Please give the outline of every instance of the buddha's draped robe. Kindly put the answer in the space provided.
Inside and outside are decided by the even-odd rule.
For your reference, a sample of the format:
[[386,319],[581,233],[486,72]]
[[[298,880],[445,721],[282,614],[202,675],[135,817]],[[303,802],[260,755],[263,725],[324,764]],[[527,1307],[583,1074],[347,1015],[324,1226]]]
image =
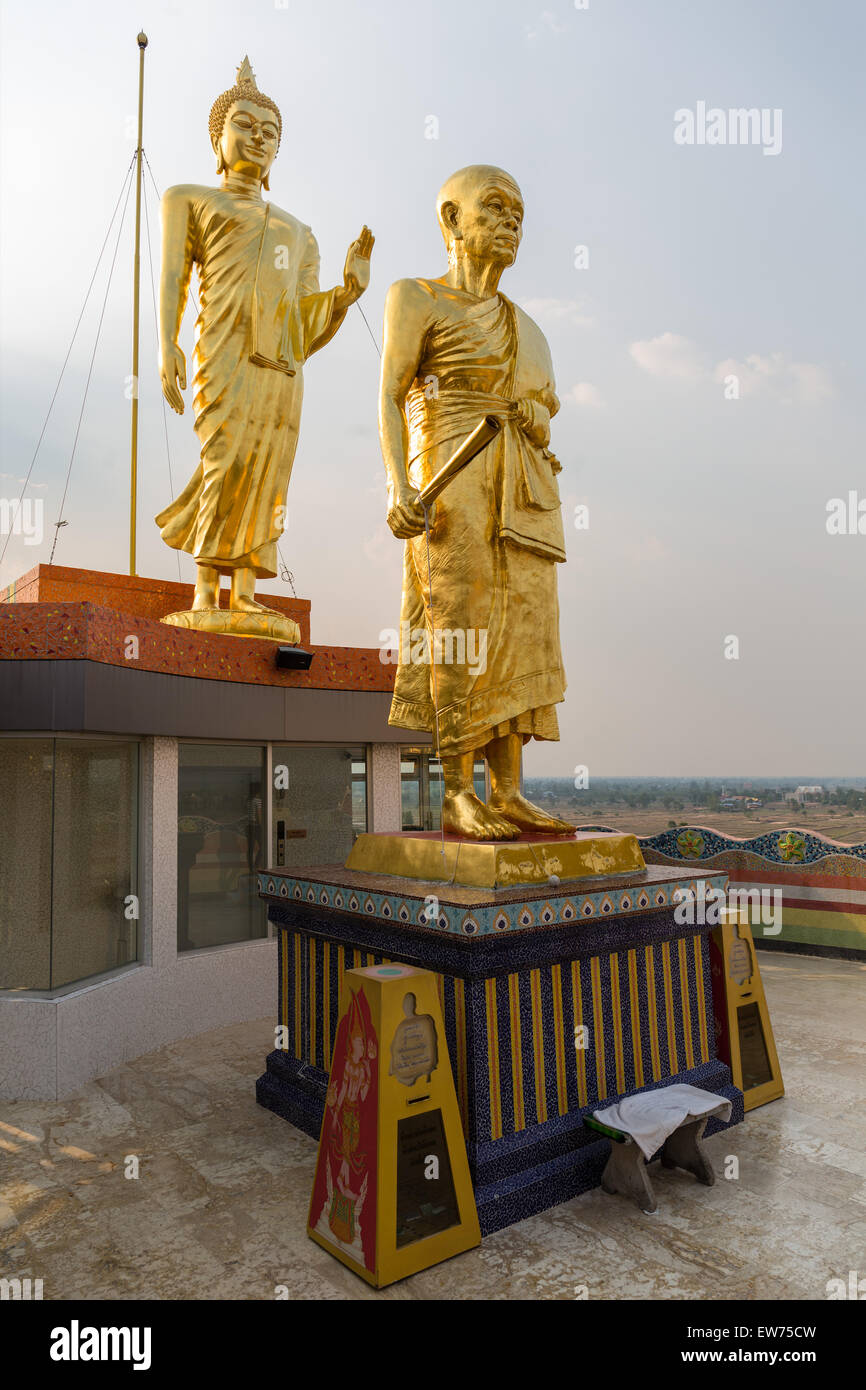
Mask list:
[[[405,404],[410,482],[420,490],[438,471],[485,414],[497,415],[504,428],[450,483],[436,501],[430,525],[429,547],[432,576],[432,616],[426,539],[423,534],[406,542],[399,660],[389,722],[394,726],[435,732],[434,695],[438,713],[440,751],[446,757],[481,748],[492,738],[510,733],[555,741],[559,736],[555,705],[564,699],[566,685],[560,647],[556,564],[565,559],[560,499],[555,475],[561,467],[549,450],[532,442],[515,418],[514,401],[526,396],[554,414],[558,408],[548,345],[538,326],[516,306],[500,295],[469,307],[459,321],[443,317],[427,332],[422,360]],[[483,631],[487,637],[486,666],[479,660]],[[452,635],[462,632],[464,661]],[[426,631],[428,661],[423,658],[424,642],[414,635]]]
[[317,243],[310,229],[273,205],[221,189],[191,189],[185,254],[184,285],[194,262],[199,272],[200,311],[196,324],[194,395],[195,428],[201,448],[200,463],[184,492],[155,518],[165,543],[226,574],[245,566],[263,577],[276,575],[276,546],[285,526],[287,493],[298,437],[303,391],[302,362],[333,335],[334,291],[318,292],[319,257]]

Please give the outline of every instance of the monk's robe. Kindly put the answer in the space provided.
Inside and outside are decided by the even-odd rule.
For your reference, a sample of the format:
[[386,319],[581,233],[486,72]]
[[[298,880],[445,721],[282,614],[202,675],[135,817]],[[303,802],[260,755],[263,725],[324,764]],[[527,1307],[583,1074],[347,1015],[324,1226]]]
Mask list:
[[[435,733],[434,696],[438,712],[440,750],[444,757],[479,749],[493,738],[514,732],[526,739],[559,739],[555,705],[564,699],[566,684],[561,655],[556,565],[566,559],[557,474],[561,466],[548,449],[531,441],[515,417],[514,401],[527,396],[553,415],[558,408],[548,344],[540,330],[524,312],[500,294],[468,308],[459,322],[442,317],[428,332],[417,376],[405,402],[410,482],[419,490],[433,477],[484,415],[496,415],[504,428],[450,483],[436,501],[429,534],[432,607],[425,535],[405,542],[401,637],[425,631],[429,661],[423,660],[423,643],[401,641],[390,724]],[[483,631],[487,636],[486,668],[477,660]],[[449,634],[464,633],[464,652]]]
[[302,362],[334,334],[334,291],[318,292],[319,256],[316,240],[308,227],[271,204],[220,189],[194,188],[190,190],[183,285],[188,284],[192,263],[199,268],[200,311],[196,324],[194,394],[195,428],[202,451],[199,465],[184,492],[155,518],[167,545],[192,553],[197,562],[229,574],[238,567],[251,568],[260,578],[277,574],[277,543],[285,526],[287,493],[298,437],[303,391]]

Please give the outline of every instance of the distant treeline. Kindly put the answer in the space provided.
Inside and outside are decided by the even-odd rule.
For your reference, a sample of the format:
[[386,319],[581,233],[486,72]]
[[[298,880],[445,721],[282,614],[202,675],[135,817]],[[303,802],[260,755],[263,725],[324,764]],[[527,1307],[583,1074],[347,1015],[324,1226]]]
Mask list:
[[847,785],[834,780],[823,781],[792,778],[769,783],[746,779],[624,778],[591,778],[588,788],[575,788],[573,778],[527,777],[525,781],[526,792],[534,801],[545,800],[587,805],[620,805],[636,808],[662,807],[674,811],[683,810],[686,806],[701,807],[711,810],[719,808],[723,798],[744,797],[766,804],[790,801],[799,786],[822,786],[822,793],[811,798],[809,804],[845,807],[853,811],[866,808],[866,778],[851,778]]

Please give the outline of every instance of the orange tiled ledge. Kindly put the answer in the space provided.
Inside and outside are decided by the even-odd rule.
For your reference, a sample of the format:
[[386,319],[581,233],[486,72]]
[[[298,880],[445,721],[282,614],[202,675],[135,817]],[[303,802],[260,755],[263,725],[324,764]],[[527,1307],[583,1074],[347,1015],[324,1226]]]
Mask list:
[[88,603],[0,605],[0,660],[86,660],[135,669],[200,678],[277,686],[388,692],[393,688],[395,667],[381,663],[378,649],[308,646],[315,655],[310,671],[278,671],[274,662],[275,642],[205,634],[169,627],[158,621]]
[[[192,606],[193,585],[180,582],[60,566],[38,565],[0,592],[0,602],[19,603],[88,603],[105,606],[118,612],[131,613],[158,620],[172,612],[188,610]],[[297,622],[301,631],[301,644],[307,646],[310,640],[310,600],[268,594],[262,598],[266,603]]]

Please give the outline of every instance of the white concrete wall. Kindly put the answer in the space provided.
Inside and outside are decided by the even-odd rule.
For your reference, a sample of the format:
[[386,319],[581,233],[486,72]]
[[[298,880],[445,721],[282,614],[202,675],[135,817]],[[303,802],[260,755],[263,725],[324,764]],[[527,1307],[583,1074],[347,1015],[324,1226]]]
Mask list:
[[400,746],[393,744],[372,744],[371,749],[371,768],[372,796],[370,800],[372,811],[369,830],[377,832],[399,832],[402,828],[402,813],[400,755]]
[[[177,954],[177,740],[160,736],[142,743],[140,924],[142,933],[141,963],[53,998],[36,998],[24,994],[0,996],[0,1099],[53,1099],[68,1095],[114,1067],[174,1041],[218,1027],[268,1015],[277,1018],[277,939],[265,939]],[[371,798],[373,830],[400,830],[400,748],[392,745],[372,745]]]

